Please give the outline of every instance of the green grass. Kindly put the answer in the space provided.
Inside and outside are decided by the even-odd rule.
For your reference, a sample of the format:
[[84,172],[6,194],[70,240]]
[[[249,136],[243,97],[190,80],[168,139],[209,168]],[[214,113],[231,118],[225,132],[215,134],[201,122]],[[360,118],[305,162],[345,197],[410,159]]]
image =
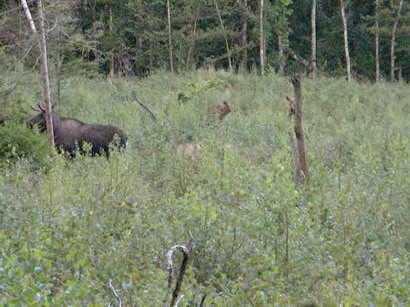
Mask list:
[[[311,179],[304,190],[295,191],[293,164],[289,146],[289,133],[293,127],[288,117],[285,95],[293,95],[291,82],[272,73],[262,77],[254,74],[235,75],[224,72],[200,72],[173,75],[163,72],[139,82],[116,80],[110,83],[101,79],[67,78],[62,81],[62,102],[58,110],[59,115],[77,118],[88,123],[108,123],[120,126],[130,137],[125,153],[114,153],[111,158],[81,156],[71,161],[60,156],[42,166],[25,157],[2,165],[0,180],[0,303],[55,305],[116,304],[116,298],[109,285],[110,278],[123,303],[144,306],[160,305],[167,288],[166,253],[175,243],[193,248],[182,288],[181,306],[197,305],[206,294],[205,305],[226,306],[313,303],[327,305],[409,305],[410,197],[410,88],[408,84],[367,84],[349,83],[340,79],[307,79],[302,80],[307,157]],[[226,99],[234,105],[234,111],[221,122],[208,116],[206,109]],[[201,144],[201,151],[195,155],[182,157],[174,151],[179,144]],[[35,87],[19,87],[22,105],[29,109]],[[156,114],[159,122],[154,122],[132,97],[133,90]]]

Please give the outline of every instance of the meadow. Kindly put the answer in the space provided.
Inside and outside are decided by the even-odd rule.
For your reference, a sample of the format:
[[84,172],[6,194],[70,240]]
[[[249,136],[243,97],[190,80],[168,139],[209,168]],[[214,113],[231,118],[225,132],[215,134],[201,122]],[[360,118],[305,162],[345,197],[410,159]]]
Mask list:
[[[190,258],[180,294],[179,306],[247,306],[300,305],[307,304],[333,306],[407,306],[410,302],[410,89],[407,83],[357,83],[335,78],[303,77],[302,82],[306,155],[310,176],[308,184],[296,190],[294,179],[294,164],[289,142],[293,124],[287,113],[286,95],[294,96],[291,81],[272,73],[260,77],[255,73],[233,74],[222,71],[196,71],[174,75],[162,71],[142,80],[115,79],[110,82],[100,77],[68,77],[61,80],[61,100],[56,112],[62,116],[73,117],[88,123],[114,124],[122,128],[129,136],[127,147],[123,152],[113,152],[110,158],[85,156],[68,159],[60,155],[51,159],[45,151],[46,137],[27,129],[23,123],[0,127],[2,148],[8,147],[9,154],[0,158],[0,305],[119,305],[114,288],[123,305],[161,306],[167,288],[166,252],[179,243],[190,249]],[[2,77],[2,85],[20,77],[19,85],[9,99],[16,99],[25,118],[31,117],[30,105],[38,104],[41,91],[38,80],[10,75]],[[225,99],[235,107],[222,121],[208,114],[207,108],[221,104]],[[157,122],[134,100],[133,93],[156,113]],[[22,154],[20,140],[36,146]],[[177,267],[182,258],[177,252],[174,257]]]

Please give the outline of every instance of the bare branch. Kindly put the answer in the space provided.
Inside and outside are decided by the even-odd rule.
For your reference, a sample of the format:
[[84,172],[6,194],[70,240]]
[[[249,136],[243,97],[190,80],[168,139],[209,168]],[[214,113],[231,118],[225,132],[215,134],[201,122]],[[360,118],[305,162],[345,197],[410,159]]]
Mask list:
[[168,264],[167,269],[169,273],[168,278],[168,288],[165,296],[163,300],[163,307],[167,306],[169,294],[171,293],[171,289],[173,278],[173,265],[172,258],[173,254],[176,250],[180,250],[184,256],[181,264],[180,269],[179,275],[177,279],[175,288],[173,292],[171,301],[169,306],[173,307],[176,303],[186,269],[189,256],[189,252],[187,248],[181,245],[176,245],[169,250],[167,254],[167,260]]
[[[230,50],[231,53],[230,54],[231,56],[241,52],[246,49],[252,48],[256,45],[255,44],[251,42],[246,45],[234,48],[235,49]],[[216,62],[229,57],[229,54],[226,53],[222,55],[212,59],[206,59],[207,63],[212,64],[216,63]]]
[[82,45],[82,46],[87,48],[90,50],[91,50],[104,57],[107,57],[107,52],[104,52],[84,43],[84,41],[80,41],[73,38],[66,32],[64,30],[60,30],[61,33],[68,38],[67,42],[73,42]]
[[181,296],[177,301],[175,304],[175,306],[178,306],[179,302],[184,298],[184,295],[181,295]]
[[36,39],[34,43],[30,45],[27,51],[23,57],[22,56],[21,60],[24,60],[29,54],[34,46],[37,45],[37,47],[40,41],[40,38],[39,38],[37,39]]
[[59,16],[56,16],[56,19],[53,23],[53,24],[52,28],[48,28],[47,33],[47,34],[53,31],[54,29],[58,24],[58,20]]
[[136,95],[134,91],[133,94],[134,98],[138,103],[138,104],[150,114],[152,119],[153,119],[154,122],[157,122],[157,119],[155,115],[152,110],[150,110]]
[[123,306],[122,305],[122,302],[120,298],[112,284],[112,280],[110,278],[109,280],[109,285],[118,301],[119,305],[119,307]]

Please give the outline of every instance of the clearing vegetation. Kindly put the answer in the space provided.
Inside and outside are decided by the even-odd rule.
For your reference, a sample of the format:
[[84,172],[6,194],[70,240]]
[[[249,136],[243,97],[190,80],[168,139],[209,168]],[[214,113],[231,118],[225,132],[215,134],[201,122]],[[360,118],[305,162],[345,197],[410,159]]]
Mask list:
[[[179,306],[227,306],[311,303],[321,305],[409,305],[410,227],[410,87],[403,83],[360,84],[333,78],[302,78],[304,132],[306,157],[309,168],[309,183],[296,190],[294,164],[288,134],[294,130],[286,96],[293,97],[292,82],[271,72],[262,76],[253,73],[232,74],[221,71],[198,71],[173,75],[162,71],[138,82],[114,79],[109,82],[102,78],[70,77],[61,81],[61,102],[57,109],[58,114],[92,124],[114,124],[128,135],[126,150],[112,152],[109,159],[103,156],[82,155],[70,160],[61,155],[48,158],[46,135],[27,129],[23,121],[34,115],[29,108],[40,101],[41,87],[34,75],[9,74],[2,77],[2,85],[14,84],[13,92],[2,100],[6,111],[20,119],[0,125],[0,246],[0,304],[56,305],[119,304],[142,306],[160,306],[167,291],[167,252],[174,244],[187,246],[190,256],[180,294]],[[227,101],[234,106],[227,117],[209,116],[208,109]],[[133,92],[153,113],[148,113],[134,97]],[[173,258],[178,268],[183,257],[176,253]]]

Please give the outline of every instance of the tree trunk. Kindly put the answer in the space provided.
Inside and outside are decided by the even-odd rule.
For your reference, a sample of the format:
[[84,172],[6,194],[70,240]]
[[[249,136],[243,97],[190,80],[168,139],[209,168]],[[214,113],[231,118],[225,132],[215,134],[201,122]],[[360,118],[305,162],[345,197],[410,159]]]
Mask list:
[[40,20],[40,39],[41,61],[42,69],[43,91],[45,105],[46,115],[46,123],[48,135],[49,142],[54,154],[55,147],[54,140],[54,134],[52,116],[52,109],[50,89],[47,52],[44,17],[43,12],[42,0],[37,0],[39,18]]
[[172,40],[171,16],[170,5],[170,1],[168,0],[167,0],[166,6],[167,4],[167,17],[168,31],[168,35],[169,53],[169,58],[170,70],[172,74],[174,72],[173,59]]
[[265,46],[265,42],[264,23],[264,0],[260,0],[260,14],[259,18],[260,30],[260,59],[261,71],[261,75],[264,75],[266,67],[265,60],[266,55],[264,54],[266,53]]
[[188,51],[186,65],[186,69],[189,69],[190,65],[191,57],[192,59],[193,48],[195,44],[196,33],[198,21],[199,13],[200,9],[200,7],[199,3],[197,9],[196,13],[195,18],[192,35],[192,39],[190,43],[190,46]]
[[26,0],[21,0],[22,6],[24,10],[27,19],[28,19],[30,26],[31,30],[35,33],[37,32],[32,16],[27,4]]
[[379,4],[379,0],[376,0],[375,25],[376,30],[375,37],[375,66],[376,64],[375,70],[376,68],[375,75],[375,80],[376,82],[380,81],[380,70],[379,51],[379,37],[380,35],[378,15]]
[[399,6],[396,20],[395,21],[392,30],[391,38],[390,55],[391,59],[390,68],[390,76],[391,82],[394,82],[395,78],[395,43],[397,26],[399,21],[399,19],[403,5],[404,0],[399,0]]
[[345,54],[346,60],[347,80],[350,81],[351,79],[351,72],[350,57],[349,52],[348,37],[347,22],[345,14],[345,4],[344,0],[340,0],[341,8],[341,13],[343,25],[344,39]]
[[[302,107],[302,93],[301,86],[300,77],[296,77],[292,79],[294,89],[294,93],[295,97],[294,102],[294,111],[295,123],[294,130],[296,138],[296,147],[291,150],[296,158],[295,165],[296,167],[296,175],[295,179],[297,187],[307,183],[309,177],[305,154],[303,125],[302,120],[303,116]],[[295,147],[293,142],[293,137],[291,137],[291,146]]]
[[61,43],[60,34],[58,34],[57,43],[56,58],[57,64],[56,62],[57,70],[56,68],[57,82],[57,105],[61,106],[61,82],[62,70],[62,66],[64,58],[64,55],[61,55]]
[[316,65],[317,61],[316,56],[316,0],[312,0],[311,22],[311,64],[313,71],[313,73],[316,73]]
[[226,47],[228,58],[229,71],[232,72],[232,63],[230,47],[229,46],[227,34],[224,26],[222,17],[220,13],[219,6],[218,8],[217,0],[214,0],[214,3],[217,13],[221,26],[221,27],[224,37]]
[[282,38],[281,34],[279,34],[278,39],[279,58],[279,71],[278,71],[280,75],[284,75],[284,51]]
[[[114,77],[114,69],[115,71],[114,62],[114,48],[115,50],[114,46],[109,53],[109,77],[112,78]],[[113,21],[112,8],[110,3],[109,6],[109,20],[108,24],[109,30],[110,35],[113,36]]]
[[[242,27],[241,31],[242,33],[242,43],[243,53],[241,66],[244,71],[247,69],[248,55],[248,47],[247,49],[248,39],[247,35],[248,27],[248,18],[246,14],[244,14],[243,19]],[[247,0],[244,0],[244,6],[247,7]]]

